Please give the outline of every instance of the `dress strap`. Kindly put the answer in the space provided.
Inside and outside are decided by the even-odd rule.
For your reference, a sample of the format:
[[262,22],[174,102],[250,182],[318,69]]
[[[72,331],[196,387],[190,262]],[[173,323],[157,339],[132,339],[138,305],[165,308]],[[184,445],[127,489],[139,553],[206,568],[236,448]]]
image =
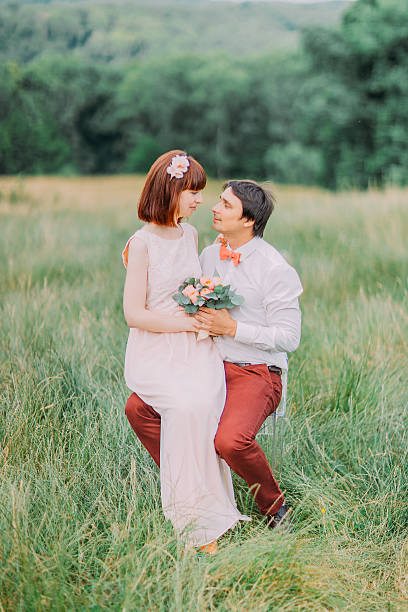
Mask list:
[[136,236],[143,239],[143,241],[147,243],[146,232],[143,232],[143,228],[141,228],[141,229],[134,233],[128,240],[122,252],[122,260],[125,268],[127,268],[128,262],[128,254],[130,243]]

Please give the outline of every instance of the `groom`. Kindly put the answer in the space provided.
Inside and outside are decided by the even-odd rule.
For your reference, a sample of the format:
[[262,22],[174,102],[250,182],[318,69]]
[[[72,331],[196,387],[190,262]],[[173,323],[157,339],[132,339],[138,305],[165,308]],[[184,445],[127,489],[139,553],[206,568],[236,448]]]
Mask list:
[[[232,310],[232,314],[226,309],[218,310],[201,308],[195,317],[201,327],[213,335],[224,360],[227,391],[227,397],[215,439],[216,451],[248,484],[261,513],[268,516],[268,525],[273,528],[282,521],[287,511],[283,495],[265,455],[255,438],[265,419],[279,407],[282,391],[281,375],[287,368],[286,352],[293,352],[300,342],[301,316],[298,301],[302,288],[298,275],[278,251],[262,238],[265,227],[274,207],[273,195],[253,181],[233,180],[226,184],[218,202],[213,208],[213,228],[223,235],[222,242],[205,248],[200,257],[203,274],[207,276],[220,276],[224,284],[230,284],[232,288],[245,298],[244,304]],[[133,392],[127,402],[125,412],[131,426],[158,465],[160,460],[160,416]]]

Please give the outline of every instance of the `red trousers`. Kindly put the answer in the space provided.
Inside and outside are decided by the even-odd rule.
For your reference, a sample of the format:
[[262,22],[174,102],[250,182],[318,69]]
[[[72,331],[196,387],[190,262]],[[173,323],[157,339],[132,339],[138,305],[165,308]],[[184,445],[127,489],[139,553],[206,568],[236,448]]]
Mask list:
[[[214,442],[216,451],[238,475],[246,481],[262,514],[275,514],[283,504],[284,498],[263,451],[255,440],[256,435],[266,418],[278,408],[282,391],[280,375],[268,371],[266,365],[262,364],[243,367],[224,361],[226,377],[227,393],[226,401]],[[158,465],[160,465],[160,429],[161,419],[159,414],[141,400],[136,394],[132,393],[126,403],[125,413],[135,433]]]

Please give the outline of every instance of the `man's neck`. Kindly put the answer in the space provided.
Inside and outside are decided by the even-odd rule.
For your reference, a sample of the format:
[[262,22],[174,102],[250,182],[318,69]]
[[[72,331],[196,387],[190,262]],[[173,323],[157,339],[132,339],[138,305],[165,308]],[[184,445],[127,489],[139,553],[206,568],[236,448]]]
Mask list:
[[231,249],[235,250],[241,247],[245,244],[252,240],[254,237],[253,233],[249,234],[245,232],[245,234],[239,235],[231,234],[233,235],[225,234],[224,233],[224,237],[228,242]]

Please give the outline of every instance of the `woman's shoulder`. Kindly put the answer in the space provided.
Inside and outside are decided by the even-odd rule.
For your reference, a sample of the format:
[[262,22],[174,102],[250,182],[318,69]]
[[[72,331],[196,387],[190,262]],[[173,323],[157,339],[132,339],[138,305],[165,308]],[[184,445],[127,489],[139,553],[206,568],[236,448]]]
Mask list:
[[186,222],[183,222],[180,224],[183,229],[183,232],[188,235],[191,235],[195,237],[198,235],[197,229],[192,225]]
[[187,245],[193,245],[195,250],[199,249],[198,248],[198,233],[196,228],[188,223],[184,222],[180,224],[183,229],[184,235],[185,240]]
[[142,228],[136,231],[128,240],[122,252],[122,258],[124,266],[127,268],[129,256],[129,252],[145,252],[147,249],[147,244],[148,238],[146,235],[147,232],[144,231],[142,226]]

